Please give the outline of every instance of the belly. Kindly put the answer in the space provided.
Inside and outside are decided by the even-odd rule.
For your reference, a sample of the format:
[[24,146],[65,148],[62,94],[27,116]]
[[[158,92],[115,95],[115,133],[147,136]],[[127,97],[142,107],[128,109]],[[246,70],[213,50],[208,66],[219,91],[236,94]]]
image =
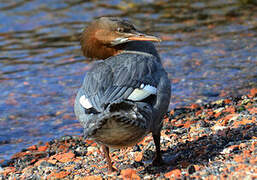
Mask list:
[[113,118],[114,119],[110,119],[99,129],[96,132],[91,138],[97,142],[109,146],[113,148],[120,148],[132,146],[134,145],[143,139],[146,134],[148,133],[146,129],[143,129],[137,126],[126,123],[121,121],[117,121],[117,120]]

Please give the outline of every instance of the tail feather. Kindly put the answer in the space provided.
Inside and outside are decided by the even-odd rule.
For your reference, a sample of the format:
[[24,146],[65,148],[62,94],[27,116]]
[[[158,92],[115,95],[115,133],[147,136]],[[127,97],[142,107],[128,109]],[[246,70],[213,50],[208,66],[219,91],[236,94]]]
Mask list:
[[145,103],[133,103],[128,101],[128,102],[115,103],[108,105],[104,112],[103,113],[93,114],[94,113],[88,114],[80,114],[80,118],[79,118],[84,128],[84,135],[87,137],[93,136],[97,131],[97,130],[102,128],[107,122],[107,121],[111,119],[115,119],[115,121],[134,126],[138,127],[145,130],[145,131],[149,131],[150,130],[150,126],[152,122],[152,112],[151,107],[150,107]]

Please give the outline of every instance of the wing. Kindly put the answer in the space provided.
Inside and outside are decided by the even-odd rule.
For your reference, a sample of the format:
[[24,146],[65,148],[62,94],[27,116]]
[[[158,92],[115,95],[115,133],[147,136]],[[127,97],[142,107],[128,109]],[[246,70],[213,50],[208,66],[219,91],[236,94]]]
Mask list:
[[161,65],[156,61],[156,57],[148,55],[137,54],[133,54],[121,54],[96,64],[87,74],[84,80],[82,88],[82,92],[83,94],[80,98],[80,103],[84,108],[88,109],[92,108],[101,113],[107,105],[111,103],[125,100],[125,99],[133,101],[140,101],[146,98],[152,94],[156,94],[158,83],[164,70],[163,70]]

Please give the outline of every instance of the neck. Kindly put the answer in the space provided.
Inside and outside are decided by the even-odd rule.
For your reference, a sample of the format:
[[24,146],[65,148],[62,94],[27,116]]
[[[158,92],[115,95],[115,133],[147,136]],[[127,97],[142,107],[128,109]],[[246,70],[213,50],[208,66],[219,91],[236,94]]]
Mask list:
[[134,53],[137,52],[149,54],[155,56],[158,60],[159,61],[160,61],[160,57],[153,43],[146,41],[132,41],[120,46],[121,51],[122,49],[121,53],[126,52],[130,52]]

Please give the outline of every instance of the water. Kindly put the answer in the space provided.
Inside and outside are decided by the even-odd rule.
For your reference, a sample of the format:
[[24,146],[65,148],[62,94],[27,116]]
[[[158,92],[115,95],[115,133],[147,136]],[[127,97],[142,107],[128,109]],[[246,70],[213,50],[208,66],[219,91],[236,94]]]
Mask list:
[[160,36],[165,41],[156,44],[172,83],[172,95],[170,109],[192,103],[202,103],[228,96],[236,96],[247,92],[247,90],[257,85],[257,6],[253,4],[243,4],[236,0],[207,1],[203,0],[193,1],[180,1],[176,2],[147,0],[126,2],[120,1],[88,1],[40,0],[29,1],[25,0],[8,1],[2,0],[0,4],[0,148],[0,160],[9,158],[12,154],[40,141],[44,142],[67,134],[72,135],[78,135],[82,133],[82,129],[75,117],[73,111],[73,102],[76,93],[81,84],[87,68],[87,62],[80,51],[79,40],[79,35],[83,27],[94,18],[101,16],[115,16],[129,18],[144,32]]

